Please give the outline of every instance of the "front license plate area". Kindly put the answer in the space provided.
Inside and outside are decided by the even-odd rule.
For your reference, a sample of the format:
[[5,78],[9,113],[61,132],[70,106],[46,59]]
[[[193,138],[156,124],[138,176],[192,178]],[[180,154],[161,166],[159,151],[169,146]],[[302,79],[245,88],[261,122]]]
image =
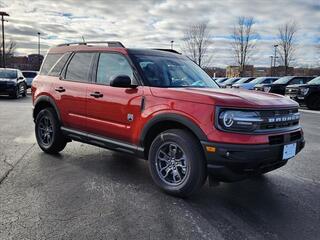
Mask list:
[[294,157],[296,154],[296,148],[297,144],[295,143],[291,143],[293,144],[284,145],[283,154],[283,160],[284,160]]

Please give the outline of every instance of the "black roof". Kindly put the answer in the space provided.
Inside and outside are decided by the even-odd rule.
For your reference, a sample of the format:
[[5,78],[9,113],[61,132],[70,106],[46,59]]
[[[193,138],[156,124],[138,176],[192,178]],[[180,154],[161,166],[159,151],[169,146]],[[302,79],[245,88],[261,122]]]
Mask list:
[[142,49],[128,48],[127,50],[129,54],[131,54],[136,55],[134,54],[141,55],[147,55],[160,56],[164,56],[180,58],[186,58],[177,52],[173,50],[167,49]]

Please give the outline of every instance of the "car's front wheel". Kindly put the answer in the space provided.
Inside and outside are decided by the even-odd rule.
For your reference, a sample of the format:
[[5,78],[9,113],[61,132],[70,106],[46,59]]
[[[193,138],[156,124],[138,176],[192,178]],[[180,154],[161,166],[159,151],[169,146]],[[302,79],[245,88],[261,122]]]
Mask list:
[[27,85],[26,84],[22,84],[22,96],[25,97],[27,96]]
[[306,103],[307,107],[308,108],[312,110],[319,110],[320,108],[320,97],[316,95],[310,95],[312,96],[308,96],[310,97],[308,98]]
[[35,133],[38,144],[41,149],[46,153],[55,154],[63,150],[66,146],[67,142],[61,131],[59,122],[56,112],[51,108],[46,108],[41,110],[36,117],[35,128]]
[[179,129],[170,129],[158,135],[154,140],[151,145],[149,153],[149,168],[153,179],[158,186],[166,192],[172,195],[182,197],[186,197],[199,190],[205,181],[206,177],[206,170],[204,156],[199,141],[191,134],[188,131]]

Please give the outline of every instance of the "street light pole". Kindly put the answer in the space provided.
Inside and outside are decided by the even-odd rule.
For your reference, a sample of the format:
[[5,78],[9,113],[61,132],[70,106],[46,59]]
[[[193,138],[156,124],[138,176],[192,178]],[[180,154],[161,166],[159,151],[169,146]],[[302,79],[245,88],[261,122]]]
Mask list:
[[271,61],[270,64],[270,76],[274,75],[272,73],[273,57],[273,56],[270,56]]
[[277,55],[276,57],[278,44],[275,44],[274,47],[274,68],[276,65],[276,61]]
[[5,61],[5,44],[4,29],[4,21],[7,21],[5,20],[4,20],[4,16],[9,16],[9,14],[5,12],[0,12],[2,25],[2,56],[3,68],[7,67],[6,66]]
[[40,32],[36,33],[38,34],[38,65],[40,69]]
[[173,45],[174,41],[172,39],[170,43],[171,43],[171,50],[173,50]]

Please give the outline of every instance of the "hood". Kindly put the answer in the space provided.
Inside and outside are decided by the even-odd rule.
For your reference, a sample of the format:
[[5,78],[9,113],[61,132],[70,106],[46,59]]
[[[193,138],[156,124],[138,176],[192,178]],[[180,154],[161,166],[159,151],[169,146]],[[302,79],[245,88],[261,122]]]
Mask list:
[[263,86],[272,87],[284,87],[287,85],[285,84],[279,84],[272,83],[268,84],[262,84]]
[[308,86],[308,84],[294,84],[292,85],[288,85],[287,88],[297,88],[305,86]]
[[253,83],[242,83],[238,84],[234,84],[233,86],[237,86],[241,88],[247,89],[250,90],[248,89],[253,89],[253,88],[255,84]]
[[294,101],[290,99],[280,95],[267,93],[256,91],[250,91],[243,89],[233,88],[235,89],[229,89],[195,88],[150,88],[153,95],[157,97],[186,101],[206,104],[210,104],[222,106],[236,107],[247,108],[263,108],[286,107],[298,107],[298,104]]

